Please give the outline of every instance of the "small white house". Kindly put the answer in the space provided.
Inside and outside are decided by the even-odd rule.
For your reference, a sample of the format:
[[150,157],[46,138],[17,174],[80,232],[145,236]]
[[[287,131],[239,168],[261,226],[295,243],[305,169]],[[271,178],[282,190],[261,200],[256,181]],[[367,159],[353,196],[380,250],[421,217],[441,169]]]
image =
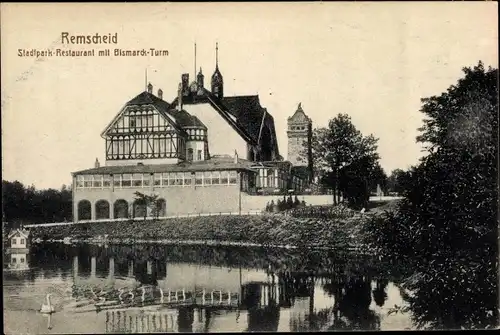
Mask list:
[[8,239],[10,246],[11,249],[25,249],[29,248],[29,237],[30,233],[28,230],[20,229],[18,228],[11,231],[8,236]]

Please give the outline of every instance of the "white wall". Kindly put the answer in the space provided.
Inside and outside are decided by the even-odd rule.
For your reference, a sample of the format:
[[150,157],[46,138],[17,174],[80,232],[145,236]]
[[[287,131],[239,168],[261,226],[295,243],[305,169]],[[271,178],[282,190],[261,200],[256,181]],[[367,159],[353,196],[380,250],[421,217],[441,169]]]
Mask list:
[[196,116],[207,128],[209,152],[212,156],[226,154],[232,156],[234,156],[235,149],[239,157],[247,157],[247,143],[230,125],[227,121],[223,119],[221,115],[207,103],[202,104],[190,105],[184,105],[182,109],[186,110],[189,114]]
[[191,148],[193,149],[193,161],[197,161],[198,159],[198,150],[201,150],[202,154],[202,160],[204,160],[207,158],[205,157],[204,142],[202,141],[187,141],[186,144],[186,151],[185,155],[187,160],[188,158],[188,149]]
[[[13,236],[11,240],[11,248],[26,248],[27,240],[25,237],[19,236],[18,235],[20,234]],[[24,243],[21,243],[22,239]],[[15,243],[14,245],[14,241],[15,239]]]

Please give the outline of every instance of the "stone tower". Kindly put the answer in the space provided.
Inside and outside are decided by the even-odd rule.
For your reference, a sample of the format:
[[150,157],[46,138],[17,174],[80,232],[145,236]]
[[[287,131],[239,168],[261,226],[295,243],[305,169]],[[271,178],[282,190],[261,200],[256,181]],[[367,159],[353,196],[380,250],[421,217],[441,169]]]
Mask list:
[[307,167],[307,172],[312,179],[312,150],[311,146],[312,136],[312,121],[304,112],[299,102],[298,108],[292,116],[288,118],[287,122],[288,126],[287,130],[288,142],[288,160],[295,166],[302,166]]

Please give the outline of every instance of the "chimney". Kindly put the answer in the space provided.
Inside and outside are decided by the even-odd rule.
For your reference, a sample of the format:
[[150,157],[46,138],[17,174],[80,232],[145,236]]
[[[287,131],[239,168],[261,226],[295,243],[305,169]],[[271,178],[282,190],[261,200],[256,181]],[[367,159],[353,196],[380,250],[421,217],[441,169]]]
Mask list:
[[200,70],[197,76],[197,80],[198,88],[203,88],[204,86],[204,75],[203,75],[201,67],[200,66]]
[[159,89],[158,92],[158,97],[161,99],[163,99],[163,93],[162,89]]
[[152,94],[153,90],[153,86],[150,82],[147,87],[147,89],[148,93]]
[[186,96],[187,95],[189,95],[189,74],[187,73],[183,73],[181,77],[182,89],[182,94]]
[[238,155],[236,149],[235,151],[234,160],[234,164],[238,164]]
[[177,108],[180,112],[182,109],[182,104],[183,88],[182,83],[179,83],[178,90],[178,99]]
[[96,158],[95,163],[95,168],[99,168],[100,166],[100,162],[99,164],[98,158]]

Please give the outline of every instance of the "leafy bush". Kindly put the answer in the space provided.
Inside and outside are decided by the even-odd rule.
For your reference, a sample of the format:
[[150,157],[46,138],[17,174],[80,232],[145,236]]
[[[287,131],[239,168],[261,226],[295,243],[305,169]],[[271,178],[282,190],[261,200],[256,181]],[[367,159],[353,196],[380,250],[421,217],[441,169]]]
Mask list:
[[418,326],[437,328],[482,328],[496,326],[498,321],[498,291],[497,268],[498,236],[497,213],[498,195],[497,182],[498,170],[495,162],[498,156],[498,69],[485,70],[480,62],[477,67],[464,69],[465,77],[441,95],[423,99],[422,112],[427,115],[418,140],[428,144],[429,154],[423,158],[418,166],[405,173],[402,193],[404,197],[399,204],[397,214],[375,219],[367,224],[364,230],[368,242],[377,247],[381,254],[401,260],[413,271],[403,282],[404,288],[412,292],[408,297],[412,317]]

